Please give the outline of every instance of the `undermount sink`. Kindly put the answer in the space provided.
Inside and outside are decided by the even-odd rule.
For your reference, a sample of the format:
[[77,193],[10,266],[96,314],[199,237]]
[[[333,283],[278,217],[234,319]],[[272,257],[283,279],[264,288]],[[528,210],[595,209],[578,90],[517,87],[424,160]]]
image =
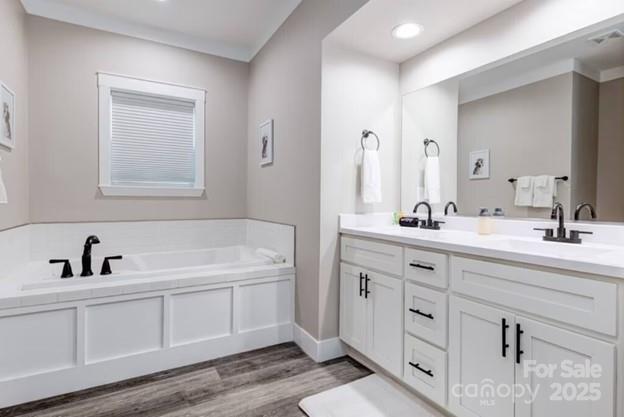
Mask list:
[[515,251],[526,253],[532,253],[540,255],[562,257],[562,258],[589,257],[601,256],[612,251],[608,248],[600,248],[600,247],[563,243],[538,241],[515,239],[502,239],[492,242],[492,247],[500,250]]

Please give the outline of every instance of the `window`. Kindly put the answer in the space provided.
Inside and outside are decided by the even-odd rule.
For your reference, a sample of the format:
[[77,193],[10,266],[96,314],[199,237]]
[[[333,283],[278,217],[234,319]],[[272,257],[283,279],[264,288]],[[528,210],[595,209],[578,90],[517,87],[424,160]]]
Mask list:
[[100,152],[100,188],[103,194],[109,196],[135,196],[198,197],[204,193],[204,119],[205,91],[162,83],[100,73],[98,77],[99,96]]

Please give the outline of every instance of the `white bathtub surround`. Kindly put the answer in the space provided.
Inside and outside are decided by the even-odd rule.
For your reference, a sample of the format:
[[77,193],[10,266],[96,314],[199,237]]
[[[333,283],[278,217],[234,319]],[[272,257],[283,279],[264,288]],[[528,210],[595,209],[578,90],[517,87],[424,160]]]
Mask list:
[[294,342],[309,356],[318,363],[345,356],[345,349],[343,343],[338,337],[321,340],[320,341],[316,339],[301,327],[295,323],[294,328]]
[[[244,220],[235,220],[77,224],[65,225],[33,225],[0,232],[0,248],[16,260],[10,260],[10,268],[4,266],[0,283],[0,385],[0,408],[207,360],[230,354],[293,340],[295,271],[292,261],[294,257],[294,227]],[[85,237],[90,234],[98,234],[103,244],[94,246],[93,268],[96,276],[88,278],[75,277],[80,273],[79,257]],[[72,258],[75,278],[59,279],[60,265],[48,265],[47,260],[53,257]],[[124,254],[124,260],[112,261],[113,276],[97,276],[102,256]],[[258,253],[258,248],[281,254],[286,262],[280,263]]]

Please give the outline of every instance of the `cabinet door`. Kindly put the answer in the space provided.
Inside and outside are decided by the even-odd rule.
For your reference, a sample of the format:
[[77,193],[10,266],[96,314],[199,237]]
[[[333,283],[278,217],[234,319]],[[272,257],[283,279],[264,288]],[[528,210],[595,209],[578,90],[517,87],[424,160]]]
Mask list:
[[364,284],[363,279],[365,270],[343,263],[341,266],[340,289],[340,338],[346,343],[360,352],[365,353],[366,345],[366,325],[367,317],[366,300],[363,293],[361,293],[360,288]]
[[403,316],[403,295],[402,290],[403,284],[402,280],[375,273],[367,272],[369,293],[368,298],[368,356],[393,374],[400,377],[402,373],[403,351],[403,326],[402,322]]
[[456,297],[451,297],[450,304],[449,365],[449,408],[459,417],[514,417],[514,401],[512,396],[498,397],[486,388],[504,385],[511,388],[514,383],[514,343],[513,339],[514,315],[494,308],[488,307]]
[[[522,332],[519,346],[523,352],[520,363],[516,365],[516,381],[527,393],[524,397],[516,399],[516,417],[550,417],[554,416],[581,417],[595,416],[614,417],[614,383],[615,349],[613,345],[517,316],[516,321]],[[529,392],[538,393],[532,401]],[[578,370],[579,374],[571,373],[571,369]],[[592,376],[591,367],[596,367]]]

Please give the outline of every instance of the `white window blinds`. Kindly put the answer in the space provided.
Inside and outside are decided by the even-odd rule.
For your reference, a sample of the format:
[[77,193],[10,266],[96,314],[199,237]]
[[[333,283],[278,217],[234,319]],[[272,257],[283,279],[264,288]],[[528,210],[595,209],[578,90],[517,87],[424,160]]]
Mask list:
[[111,90],[111,106],[110,177],[112,185],[141,185],[152,186],[165,185],[169,187],[193,187],[196,183],[195,102],[171,97],[157,96],[134,92]]

